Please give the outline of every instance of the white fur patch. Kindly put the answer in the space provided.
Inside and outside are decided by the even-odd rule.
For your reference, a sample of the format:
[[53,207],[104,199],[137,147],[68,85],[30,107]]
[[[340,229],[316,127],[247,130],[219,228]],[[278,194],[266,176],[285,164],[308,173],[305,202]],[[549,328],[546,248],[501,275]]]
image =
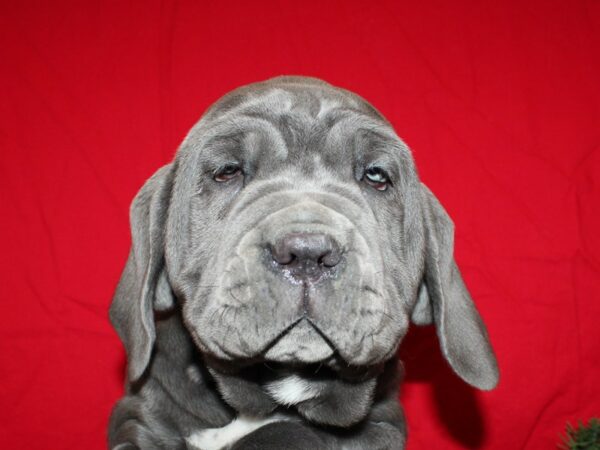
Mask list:
[[270,394],[272,398],[282,405],[289,406],[317,397],[321,391],[319,387],[314,385],[311,385],[310,382],[296,375],[291,375],[286,378],[269,383],[265,387],[266,391]]
[[285,416],[278,414],[263,418],[257,418],[241,415],[225,426],[220,428],[211,428],[195,432],[185,439],[187,443],[192,449],[203,450],[219,450],[236,442],[248,434],[265,425],[274,422],[288,420]]

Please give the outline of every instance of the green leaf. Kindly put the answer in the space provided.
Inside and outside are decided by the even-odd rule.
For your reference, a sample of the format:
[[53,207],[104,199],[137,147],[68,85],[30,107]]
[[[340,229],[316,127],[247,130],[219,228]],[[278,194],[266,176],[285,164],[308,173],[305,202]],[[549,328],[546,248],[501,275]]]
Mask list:
[[590,419],[586,425],[579,419],[578,424],[575,428],[569,423],[566,424],[566,434],[560,438],[562,442],[557,446],[561,449],[566,450],[600,450],[600,419],[595,417]]

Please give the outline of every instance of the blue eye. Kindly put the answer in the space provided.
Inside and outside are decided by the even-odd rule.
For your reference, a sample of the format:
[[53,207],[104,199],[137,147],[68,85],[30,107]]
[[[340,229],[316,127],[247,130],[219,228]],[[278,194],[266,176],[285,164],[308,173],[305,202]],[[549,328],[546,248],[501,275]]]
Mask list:
[[378,167],[371,167],[366,169],[363,180],[368,184],[372,186],[376,189],[382,191],[386,190],[390,182],[389,177],[386,172],[382,169]]

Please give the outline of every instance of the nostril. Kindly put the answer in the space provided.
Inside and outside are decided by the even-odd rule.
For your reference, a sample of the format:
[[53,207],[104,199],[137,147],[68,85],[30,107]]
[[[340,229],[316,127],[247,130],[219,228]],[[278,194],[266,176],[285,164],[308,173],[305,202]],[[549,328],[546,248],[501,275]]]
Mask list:
[[275,262],[281,265],[288,265],[297,260],[297,256],[291,252],[289,247],[282,241],[278,241],[275,246],[270,247],[272,257]]
[[340,246],[332,236],[320,233],[291,233],[278,240],[270,249],[273,260],[281,265],[288,266],[298,266],[298,270],[302,272],[303,268],[313,267],[310,270],[329,268],[333,267],[339,263],[341,258],[341,253]]
[[339,251],[339,249],[334,250],[336,251],[331,251],[322,256],[319,260],[319,264],[329,268],[332,267],[336,266],[340,261],[341,257],[341,251]]

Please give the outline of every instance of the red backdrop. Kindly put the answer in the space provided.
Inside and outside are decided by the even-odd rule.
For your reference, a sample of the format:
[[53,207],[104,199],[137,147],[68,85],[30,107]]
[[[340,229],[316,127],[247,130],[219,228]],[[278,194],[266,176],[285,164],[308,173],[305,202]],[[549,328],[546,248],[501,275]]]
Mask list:
[[566,422],[600,414],[600,150],[600,3],[596,0],[485,2],[427,0],[418,2],[326,2],[305,0],[294,2],[78,2],[2,2],[0,9],[0,302],[0,441],[5,449],[102,449],[109,410],[122,391],[124,352],[107,319],[107,310],[129,248],[128,206],[138,188],[160,166],[170,160],[183,136],[208,105],[234,87],[280,74],[314,75],[357,92],[380,108],[412,148],[423,180],[431,187],[454,218],[457,228],[455,256],[488,328],[501,368],[501,385],[490,393],[479,393],[458,381],[440,356],[432,329],[412,330],[401,351],[407,370],[402,396],[409,423],[409,449],[552,449]]

